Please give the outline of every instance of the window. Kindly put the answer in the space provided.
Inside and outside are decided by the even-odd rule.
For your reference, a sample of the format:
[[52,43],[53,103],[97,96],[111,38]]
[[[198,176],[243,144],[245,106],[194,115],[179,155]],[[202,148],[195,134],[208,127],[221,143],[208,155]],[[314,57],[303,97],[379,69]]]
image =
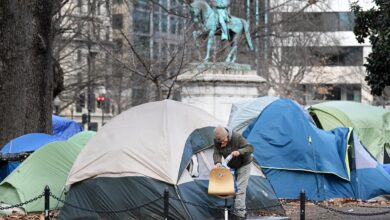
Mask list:
[[171,34],[175,34],[176,32],[176,18],[172,16],[170,16],[170,32]]
[[347,100],[360,102],[361,100],[361,87],[360,85],[350,84],[321,84],[317,85],[305,85],[305,89],[306,93],[311,94],[305,99],[309,98],[310,99],[305,101],[309,102],[313,102],[313,100]]
[[354,17],[353,13],[349,12],[307,12],[303,13],[281,13],[282,27],[283,31],[292,32],[324,32],[347,31],[352,31],[354,26]]
[[77,6],[79,10],[80,15],[82,13],[82,9],[83,3],[82,5],[82,0],[78,0],[77,2]]
[[106,26],[105,39],[107,41],[109,41],[110,37],[110,27],[108,26]]
[[101,15],[101,7],[102,3],[99,1],[97,4],[97,11],[98,15]]
[[150,38],[146,36],[136,36],[135,39],[135,43],[134,41],[135,48],[138,54],[139,54],[145,57],[145,58],[149,58],[150,54],[149,44],[150,42]]
[[165,14],[163,14],[161,18],[161,31],[165,33],[167,32],[167,28],[168,16]]
[[149,33],[150,29],[150,21],[149,12],[145,11],[143,11],[135,10],[133,19],[134,25],[135,30],[136,32]]
[[123,15],[121,14],[113,14],[112,17],[112,28],[117,29],[122,29],[123,27]]
[[113,49],[115,53],[121,53],[122,51],[123,44],[122,39],[114,39],[113,42],[114,46],[113,44]]
[[183,32],[184,23],[184,19],[179,19],[177,23],[177,27],[178,25],[177,29],[179,34],[182,34]]
[[160,18],[158,14],[153,14],[153,26],[154,32],[159,32],[160,30]]
[[135,0],[134,3],[134,8],[137,9],[149,9],[149,4],[148,6],[147,0]]
[[89,3],[89,12],[93,15],[97,14],[96,13],[96,0],[90,0]]
[[153,59],[156,60],[159,58],[160,54],[160,47],[159,43],[155,42],[153,42]]
[[81,63],[82,59],[82,55],[81,50],[77,50],[77,62],[80,63]]
[[101,28],[99,24],[96,24],[95,29],[96,38],[99,42],[101,39]]
[[176,0],[171,0],[170,4],[170,8],[173,13],[178,13],[178,7],[179,5]]
[[282,47],[282,56],[283,62],[289,63],[296,66],[302,65],[325,66],[363,66],[363,47],[358,46],[354,47],[333,47],[329,46],[327,47]]

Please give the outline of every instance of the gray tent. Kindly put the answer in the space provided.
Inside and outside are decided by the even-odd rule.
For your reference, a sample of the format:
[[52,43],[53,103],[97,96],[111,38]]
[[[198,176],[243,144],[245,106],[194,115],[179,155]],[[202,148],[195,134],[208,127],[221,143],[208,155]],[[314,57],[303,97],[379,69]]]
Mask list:
[[[162,197],[165,187],[169,190],[171,196],[170,203],[170,219],[214,219],[223,214],[223,210],[215,207],[223,207],[225,200],[207,195],[208,177],[209,171],[213,165],[212,158],[213,126],[220,123],[214,117],[199,109],[182,103],[167,100],[158,102],[150,103],[135,107],[114,118],[95,135],[80,154],[73,167],[68,178],[67,184],[72,184],[60,216],[61,219],[129,219],[133,218],[146,219],[163,219],[163,201]],[[270,185],[262,173],[258,165],[254,163],[248,188],[247,205],[249,209],[284,213]]]

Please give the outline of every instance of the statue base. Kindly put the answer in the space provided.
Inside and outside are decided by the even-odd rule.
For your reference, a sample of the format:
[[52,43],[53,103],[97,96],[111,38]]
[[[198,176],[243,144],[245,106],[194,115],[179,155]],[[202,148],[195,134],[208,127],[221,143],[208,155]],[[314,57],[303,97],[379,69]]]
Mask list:
[[256,74],[256,71],[250,69],[250,65],[244,64],[209,63],[192,63],[187,70],[188,71],[178,77],[178,84],[182,87],[181,96],[181,101],[198,107],[208,112],[227,124],[230,113],[232,103],[235,103],[250,98],[266,95],[265,80]]
[[215,70],[222,71],[220,70],[231,71],[249,71],[251,70],[251,66],[248,64],[242,64],[225,62],[221,62],[213,63],[206,62],[204,63],[190,63],[190,68],[192,69],[196,68],[195,69],[202,71],[203,70]]

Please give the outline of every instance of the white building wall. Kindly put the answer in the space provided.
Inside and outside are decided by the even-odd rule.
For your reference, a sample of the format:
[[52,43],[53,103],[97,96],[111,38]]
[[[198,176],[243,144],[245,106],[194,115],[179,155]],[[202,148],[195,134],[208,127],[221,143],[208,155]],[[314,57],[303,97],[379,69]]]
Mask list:
[[[306,75],[301,83],[308,84],[330,83],[335,84],[352,84],[359,83],[361,86],[361,102],[365,103],[369,103],[373,101],[373,97],[370,93],[370,89],[367,85],[364,79],[366,72],[364,66],[329,66],[325,67],[315,67],[311,68],[311,72]],[[317,3],[308,6],[309,1],[297,0],[288,1],[288,3],[284,0],[271,1],[271,8],[275,8],[274,12],[293,12],[305,7],[304,12],[351,12],[351,4],[356,0],[317,0]],[[363,60],[365,63],[365,59],[371,51],[371,46],[368,41],[362,44],[358,43],[353,32],[354,31],[338,31],[336,32],[318,32],[318,36],[321,36],[322,40],[314,42],[317,45],[310,45],[313,46],[354,46],[363,48]],[[357,2],[365,9],[368,9],[374,6],[371,0],[361,0]],[[291,35],[299,35],[299,32],[295,32]],[[285,42],[293,42],[287,38]],[[289,46],[288,43],[282,45]]]

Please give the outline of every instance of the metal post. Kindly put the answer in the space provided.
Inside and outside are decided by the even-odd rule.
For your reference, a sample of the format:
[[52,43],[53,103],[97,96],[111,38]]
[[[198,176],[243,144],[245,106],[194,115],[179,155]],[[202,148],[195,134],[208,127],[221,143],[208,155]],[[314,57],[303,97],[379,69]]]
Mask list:
[[102,110],[101,108],[102,112],[101,125],[102,127],[104,124],[104,115],[105,107],[105,103],[103,100],[102,105]]
[[44,204],[44,218],[45,220],[49,220],[49,216],[50,202],[50,190],[49,186],[46,186],[44,190],[45,203]]
[[228,211],[227,202],[227,198],[225,198],[225,203],[224,212],[225,220],[228,220]]
[[164,219],[167,220],[168,220],[169,214],[169,192],[167,187],[164,192]]
[[305,191],[302,189],[300,193],[300,220],[305,220]]

